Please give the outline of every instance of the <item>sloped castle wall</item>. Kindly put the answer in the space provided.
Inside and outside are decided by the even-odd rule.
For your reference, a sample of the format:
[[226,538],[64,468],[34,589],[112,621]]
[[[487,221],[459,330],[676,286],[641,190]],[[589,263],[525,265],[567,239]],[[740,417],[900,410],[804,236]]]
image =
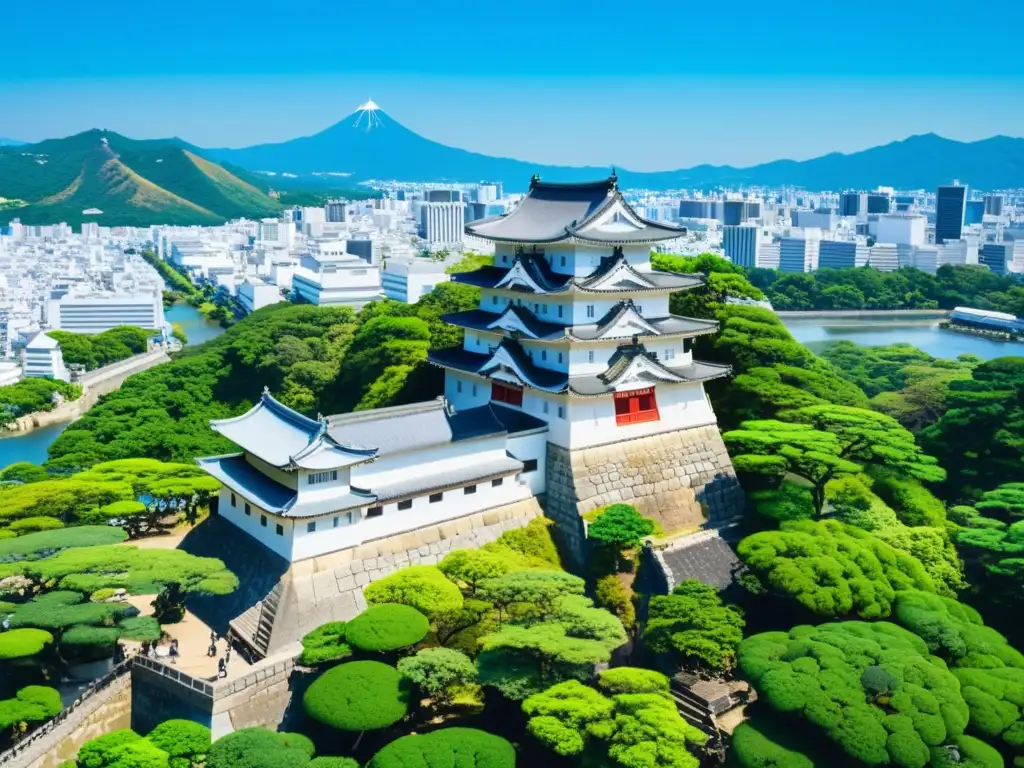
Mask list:
[[586,561],[585,526],[581,516],[596,508],[620,502],[635,506],[642,514],[658,521],[666,533],[710,523],[718,524],[741,514],[745,498],[716,424],[687,429],[671,431],[631,440],[571,451],[549,443],[547,450],[547,474],[546,513],[558,524],[558,533],[567,552],[578,565]]

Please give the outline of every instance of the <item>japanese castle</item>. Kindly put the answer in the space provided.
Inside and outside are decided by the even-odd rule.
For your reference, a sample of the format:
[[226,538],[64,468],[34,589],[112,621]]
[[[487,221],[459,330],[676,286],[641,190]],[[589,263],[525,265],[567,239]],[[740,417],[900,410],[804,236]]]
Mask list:
[[429,402],[315,419],[294,412],[265,392],[257,406],[242,416],[212,422],[212,428],[239,446],[240,453],[198,460],[203,468],[222,482],[218,514],[293,563],[537,497],[568,539],[580,536],[579,514],[619,499],[649,509],[686,504],[714,520],[713,499],[701,496],[724,475],[735,480],[702,382],[729,375],[729,367],[692,359],[693,338],[718,331],[716,322],[671,315],[669,294],[701,286],[704,277],[655,272],[649,259],[652,247],[686,233],[683,229],[640,217],[622,197],[614,174],[603,181],[580,184],[547,183],[534,176],[528,194],[510,213],[468,224],[466,233],[495,243],[494,265],[452,277],[482,290],[479,308],[444,316],[445,321],[465,330],[461,347],[431,351],[428,362],[445,369],[444,397]]

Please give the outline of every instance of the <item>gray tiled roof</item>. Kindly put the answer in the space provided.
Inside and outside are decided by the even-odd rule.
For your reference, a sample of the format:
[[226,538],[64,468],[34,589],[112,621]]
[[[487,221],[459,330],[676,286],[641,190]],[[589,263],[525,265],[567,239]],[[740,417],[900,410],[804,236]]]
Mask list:
[[[525,383],[537,389],[552,392],[564,392],[568,378],[566,373],[542,368],[533,364],[517,342],[505,338],[499,346],[505,349],[516,363],[526,380]],[[494,353],[484,354],[467,351],[462,346],[428,351],[428,361],[442,367],[485,376],[489,373],[484,372],[494,357]]]
[[445,472],[424,476],[415,477],[387,485],[375,486],[370,489],[380,502],[423,494],[429,491],[436,491],[470,485],[476,482],[514,474],[522,470],[524,463],[509,456],[503,458],[485,462],[472,462],[469,458],[464,465]]
[[[616,377],[623,373],[628,362],[621,359],[604,373],[594,376],[578,376],[569,378],[569,389],[579,396],[597,396],[614,392]],[[731,373],[731,366],[698,361],[694,361],[687,365],[672,367],[662,362],[657,363],[658,367],[687,381],[693,382],[704,381],[727,376]],[[651,376],[649,378],[652,385],[658,384],[661,380]]]
[[549,184],[541,182],[534,182],[529,193],[510,213],[473,222],[466,226],[467,233],[483,238],[522,242],[549,242],[567,238],[567,228],[578,222],[584,221],[607,202],[609,193],[614,187],[614,180],[607,179],[596,182],[580,184]]
[[565,325],[546,322],[538,319],[532,312],[525,308],[509,304],[502,313],[494,313],[479,309],[474,309],[440,316],[442,321],[460,327],[480,331],[488,331],[496,333],[504,333],[501,328],[490,329],[489,326],[508,312],[514,312],[519,319],[534,335],[539,340],[554,341],[565,337]]
[[231,490],[243,495],[267,511],[282,514],[295,501],[296,491],[276,482],[253,467],[247,462],[242,454],[196,459],[199,466]]
[[732,584],[735,576],[742,568],[742,563],[728,543],[723,539],[717,530],[709,530],[685,537],[668,548],[655,553],[664,570],[669,592],[681,582],[691,578],[724,590]]

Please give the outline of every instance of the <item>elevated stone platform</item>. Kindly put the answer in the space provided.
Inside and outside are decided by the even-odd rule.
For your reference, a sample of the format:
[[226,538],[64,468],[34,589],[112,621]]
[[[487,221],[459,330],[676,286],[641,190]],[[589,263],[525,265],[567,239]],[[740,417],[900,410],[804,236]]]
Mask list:
[[687,429],[670,431],[636,439],[571,451],[549,443],[547,448],[546,509],[548,516],[555,520],[566,550],[578,566],[586,560],[587,550],[582,515],[596,508],[619,502],[635,506],[642,514],[657,520],[666,533],[707,524],[716,525],[738,516],[743,511],[744,497],[717,425],[711,424]]

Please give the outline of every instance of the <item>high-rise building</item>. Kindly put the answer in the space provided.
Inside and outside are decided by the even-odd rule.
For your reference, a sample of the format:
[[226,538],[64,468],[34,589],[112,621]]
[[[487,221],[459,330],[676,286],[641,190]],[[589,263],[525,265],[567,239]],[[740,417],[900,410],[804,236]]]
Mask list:
[[868,265],[880,271],[894,271],[898,269],[900,265],[899,248],[896,244],[890,243],[879,243],[869,248],[868,261]]
[[1008,270],[1008,264],[1013,262],[1015,246],[1015,242],[1004,242],[1000,243],[984,243],[979,252],[979,263],[988,267],[996,275],[1005,275]]
[[728,259],[734,264],[746,267],[753,267],[758,266],[759,236],[759,227],[751,225],[725,225],[723,229],[723,249]]
[[871,214],[880,214],[889,213],[891,209],[891,199],[888,194],[876,193],[868,193],[866,196],[866,204],[867,206],[866,213]]
[[330,199],[325,204],[326,221],[330,223],[342,223],[347,221],[347,202],[342,199]]
[[779,270],[790,272],[810,272],[818,269],[818,264],[820,241],[820,233],[809,229],[804,231],[804,237],[785,237],[780,240]]
[[826,268],[841,269],[853,268],[867,262],[867,246],[862,243],[851,240],[822,240],[819,246],[818,269]]
[[465,225],[465,209],[461,190],[430,190],[425,193],[425,199],[421,207],[420,236],[430,245],[454,245],[462,242]]
[[825,208],[821,208],[814,210],[799,210],[793,211],[792,218],[794,226],[803,228],[808,227],[818,228],[824,231],[835,231],[838,223],[837,217],[834,210]]
[[72,292],[64,295],[49,304],[47,321],[50,328],[80,333],[95,334],[124,325],[159,331],[164,326],[163,302],[159,291],[149,294],[127,295],[112,293],[84,293]]
[[984,201],[976,201],[970,200],[966,202],[965,211],[965,225],[978,224],[982,224],[985,213],[985,205]]
[[843,192],[840,197],[839,215],[844,217],[851,216],[858,216],[863,210],[866,214],[867,205],[866,200],[866,194],[855,192]]
[[938,187],[936,199],[936,221],[935,240],[939,245],[947,240],[959,240],[962,236],[968,191],[967,187],[955,184]]
[[986,195],[983,200],[984,204],[984,214],[997,217],[1002,216],[1003,208],[1003,197],[1000,195]]
[[779,269],[780,257],[780,243],[776,241],[762,243],[759,247],[756,266],[760,268],[773,269]]

